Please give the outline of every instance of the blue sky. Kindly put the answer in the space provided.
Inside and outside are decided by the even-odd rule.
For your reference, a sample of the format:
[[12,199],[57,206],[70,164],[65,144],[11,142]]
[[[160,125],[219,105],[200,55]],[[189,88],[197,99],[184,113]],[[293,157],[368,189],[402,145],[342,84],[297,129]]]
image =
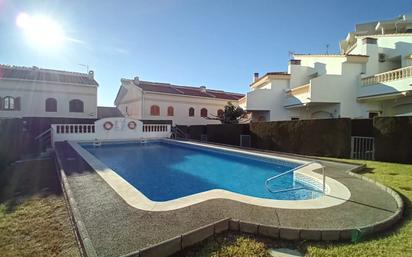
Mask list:
[[[283,71],[287,70],[288,54],[289,50],[299,53],[326,53],[326,44],[330,44],[329,53],[338,52],[338,43],[357,23],[390,18],[412,11],[412,0],[322,1],[290,0],[286,1],[242,0],[148,0],[142,1],[73,0],[0,0],[0,63],[84,72],[86,68],[78,64],[87,64],[94,72],[99,85],[98,105],[112,106],[120,83],[120,78],[132,78],[137,75],[143,80],[173,83],[181,85],[205,86],[209,88],[246,93],[254,72]],[[31,15],[39,15],[48,16],[60,25],[67,38],[58,48],[50,48],[31,44],[24,35],[23,30],[16,25],[16,18],[21,11]]]

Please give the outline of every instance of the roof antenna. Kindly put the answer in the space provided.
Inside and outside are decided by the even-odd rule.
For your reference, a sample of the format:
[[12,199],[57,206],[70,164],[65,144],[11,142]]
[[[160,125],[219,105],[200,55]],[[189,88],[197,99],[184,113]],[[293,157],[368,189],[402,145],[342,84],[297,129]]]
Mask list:
[[327,44],[326,45],[326,55],[329,55],[329,46],[331,45]]
[[89,65],[83,64],[78,64],[78,65],[86,68],[87,72],[88,74],[89,72]]

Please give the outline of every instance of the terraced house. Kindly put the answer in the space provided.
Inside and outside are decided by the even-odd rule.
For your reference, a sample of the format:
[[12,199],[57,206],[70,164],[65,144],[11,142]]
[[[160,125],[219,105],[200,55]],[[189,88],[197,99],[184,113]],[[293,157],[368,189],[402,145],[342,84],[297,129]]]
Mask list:
[[251,90],[247,95],[247,110],[252,113],[252,121],[259,121],[301,119],[334,118],[344,117],[355,118],[370,118],[376,116],[395,116],[412,114],[412,15],[408,14],[389,20],[357,24],[354,32],[350,32],[345,39],[340,42],[340,54],[294,54],[289,63],[287,72],[271,72],[260,77],[256,72],[253,82],[250,86]]
[[95,80],[93,70],[89,74],[45,69],[34,67],[23,67],[0,65],[0,97],[1,101],[0,114],[0,118],[58,118],[97,119],[97,92],[98,84]]
[[224,107],[229,102],[238,106],[240,100],[244,95],[241,94],[209,89],[203,86],[199,87],[181,86],[164,83],[142,81],[136,76],[134,79],[122,79],[121,84],[115,102],[116,107],[121,111],[124,116],[140,120],[144,120],[170,122],[174,125],[193,125],[218,124],[221,122],[213,119],[223,114]]
[[34,67],[24,67],[4,65],[0,65],[0,119],[19,118],[22,122],[27,141],[25,144],[32,144],[33,140],[39,141],[41,136],[45,135],[45,139],[49,140],[48,133],[51,124],[56,123],[93,123],[99,116],[99,109],[97,106],[97,96],[98,84],[94,78],[94,72],[82,73],[45,69]]

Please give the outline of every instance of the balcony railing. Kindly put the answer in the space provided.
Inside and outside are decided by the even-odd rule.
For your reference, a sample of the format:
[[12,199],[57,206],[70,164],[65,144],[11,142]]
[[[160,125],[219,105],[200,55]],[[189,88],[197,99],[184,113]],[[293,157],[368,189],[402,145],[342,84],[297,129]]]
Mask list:
[[368,86],[378,84],[383,82],[387,82],[405,78],[410,77],[412,77],[412,66],[402,68],[398,69],[387,72],[376,74],[372,76],[366,77],[361,79],[361,85],[364,86]]
[[93,124],[53,124],[52,127],[57,134],[80,134],[95,133],[95,125]]
[[311,92],[310,91],[310,83],[307,84],[290,89],[287,94],[288,97],[292,97],[294,96],[303,94]]

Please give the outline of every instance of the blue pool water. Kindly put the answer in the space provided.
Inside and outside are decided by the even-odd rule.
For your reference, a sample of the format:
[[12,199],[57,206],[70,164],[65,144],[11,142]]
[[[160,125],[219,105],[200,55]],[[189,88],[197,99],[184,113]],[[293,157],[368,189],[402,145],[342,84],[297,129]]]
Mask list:
[[321,195],[315,189],[306,183],[302,184],[298,181],[294,181],[292,173],[281,177],[270,184],[273,189],[285,189],[293,186],[305,188],[299,190],[280,193],[270,193],[265,186],[266,179],[296,167],[301,164],[266,158],[257,157],[249,155],[233,153],[221,150],[216,150],[179,143],[172,143],[164,141],[153,141],[155,142],[139,143],[105,144],[97,148],[90,144],[83,144],[82,146],[141,192],[152,201],[166,201],[214,189],[222,189],[250,196],[273,199],[292,200],[311,199]]

